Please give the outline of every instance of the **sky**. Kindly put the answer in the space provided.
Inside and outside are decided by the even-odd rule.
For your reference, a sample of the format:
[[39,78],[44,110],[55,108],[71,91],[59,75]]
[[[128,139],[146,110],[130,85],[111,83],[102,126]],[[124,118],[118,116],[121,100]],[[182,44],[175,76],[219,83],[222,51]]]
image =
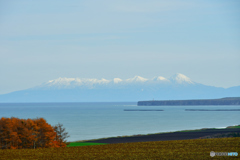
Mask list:
[[148,79],[157,76],[170,77],[176,73],[181,73],[187,76],[193,81],[207,85],[226,88],[240,85],[240,0],[234,0],[147,0],[100,0],[53,0],[49,1],[45,0],[38,1],[28,0],[0,0],[0,94],[26,89],[39,85],[47,81],[61,77],[76,78],[104,78],[109,79],[118,78],[127,79],[138,75]]

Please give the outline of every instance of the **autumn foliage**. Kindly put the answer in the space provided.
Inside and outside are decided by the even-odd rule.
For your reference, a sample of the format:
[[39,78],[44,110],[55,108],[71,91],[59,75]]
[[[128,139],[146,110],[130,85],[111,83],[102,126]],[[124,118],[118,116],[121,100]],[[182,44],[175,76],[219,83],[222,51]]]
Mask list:
[[3,149],[14,149],[33,148],[31,149],[40,148],[60,147],[64,147],[67,145],[61,140],[60,142],[59,137],[59,136],[56,132],[56,126],[54,126],[54,127],[47,123],[45,119],[41,118],[33,119],[22,119],[11,117],[13,118],[1,118],[0,121],[0,148]]

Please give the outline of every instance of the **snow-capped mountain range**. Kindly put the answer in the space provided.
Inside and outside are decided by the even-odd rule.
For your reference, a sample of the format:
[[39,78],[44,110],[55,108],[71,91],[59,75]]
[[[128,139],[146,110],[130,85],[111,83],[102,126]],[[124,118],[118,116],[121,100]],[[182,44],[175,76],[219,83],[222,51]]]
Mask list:
[[88,86],[88,87],[96,85],[124,85],[139,84],[143,84],[162,83],[168,84],[172,83],[183,84],[195,84],[195,82],[191,81],[188,77],[182,74],[178,73],[168,79],[161,76],[155,77],[151,79],[144,78],[140,76],[136,76],[132,78],[126,79],[116,78],[108,80],[103,78],[101,79],[97,79],[77,78],[60,78],[62,77],[52,80],[51,80],[37,87],[60,87],[58,88],[65,87],[63,88],[73,87]]
[[128,101],[130,102],[155,99],[156,100],[167,100],[190,99],[206,99],[228,97],[240,97],[240,86],[232,87],[227,89],[219,87],[207,86],[193,81],[185,75],[179,73],[174,75],[168,79],[161,76],[154,77],[150,79],[145,78],[138,76],[132,78],[126,79],[117,78],[109,79],[105,79],[69,78],[58,78],[44,83],[38,86],[28,89],[20,91],[13,92],[8,94],[0,95],[0,102],[124,102]]

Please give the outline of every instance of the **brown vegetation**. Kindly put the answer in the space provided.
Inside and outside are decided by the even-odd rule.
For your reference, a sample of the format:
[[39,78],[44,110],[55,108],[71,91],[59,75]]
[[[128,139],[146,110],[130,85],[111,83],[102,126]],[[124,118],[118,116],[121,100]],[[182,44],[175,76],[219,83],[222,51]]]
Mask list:
[[21,119],[13,117],[11,118],[1,118],[0,121],[0,148],[3,149],[21,149],[26,148],[30,149],[41,148],[58,147],[62,147],[66,146],[63,139],[62,139],[56,131],[59,127],[59,126],[52,127],[51,125],[47,123],[45,119],[41,118],[33,119]]
[[74,160],[79,159],[83,160],[100,159],[128,160],[130,159],[134,160],[139,159],[159,159],[163,160],[166,159],[177,160],[181,159],[186,160],[192,160],[199,159],[203,160],[212,159],[239,159],[239,156],[219,156],[211,157],[210,154],[211,151],[218,152],[236,152],[240,153],[240,138],[236,137],[237,138],[222,138],[206,139],[184,140],[164,141],[148,142],[126,143],[112,144],[91,146],[73,147],[55,148],[33,149],[7,150],[0,150],[1,159],[5,160],[12,159],[22,159],[26,160],[39,159],[59,160],[72,159]]

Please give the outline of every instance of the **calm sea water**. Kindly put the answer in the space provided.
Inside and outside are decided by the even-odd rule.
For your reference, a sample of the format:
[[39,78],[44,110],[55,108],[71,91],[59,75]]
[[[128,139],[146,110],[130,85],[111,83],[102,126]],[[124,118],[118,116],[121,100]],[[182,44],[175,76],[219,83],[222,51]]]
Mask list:
[[[185,111],[185,109],[240,109],[240,106],[139,106],[134,102],[129,102],[123,103],[120,103],[0,103],[0,117],[12,117],[25,118],[23,119],[42,117],[46,119],[49,124],[54,125],[58,123],[62,123],[69,135],[68,141],[84,140],[109,137],[118,136],[143,134],[174,131],[181,130],[207,128],[214,128],[212,127],[220,128],[240,124],[240,111]],[[124,111],[124,109],[161,109],[165,111]]]

